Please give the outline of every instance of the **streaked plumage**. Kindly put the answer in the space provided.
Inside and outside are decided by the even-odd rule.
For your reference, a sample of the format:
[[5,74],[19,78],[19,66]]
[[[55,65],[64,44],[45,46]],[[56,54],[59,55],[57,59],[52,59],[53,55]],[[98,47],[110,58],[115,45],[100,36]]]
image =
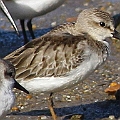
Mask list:
[[77,84],[82,80],[83,80],[87,77],[99,66],[106,60],[109,54],[109,45],[107,41],[106,43],[106,38],[109,37],[118,37],[116,36],[116,32],[114,29],[113,20],[108,13],[101,11],[97,9],[87,9],[83,11],[82,11],[78,17],[77,22],[75,23],[70,23],[59,26],[48,33],[37,39],[33,40],[24,46],[15,51],[4,58],[10,60],[14,65],[16,69],[16,78],[20,83],[22,85],[30,91],[33,92],[48,92],[48,93],[61,90]]

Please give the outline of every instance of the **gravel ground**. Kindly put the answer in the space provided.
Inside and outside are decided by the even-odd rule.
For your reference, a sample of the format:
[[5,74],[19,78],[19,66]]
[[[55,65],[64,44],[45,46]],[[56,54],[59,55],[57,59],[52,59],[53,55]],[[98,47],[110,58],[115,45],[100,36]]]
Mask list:
[[[53,97],[54,98],[55,110],[59,120],[66,120],[70,119],[75,120],[79,119],[80,120],[120,120],[120,100],[115,100],[115,96],[110,96],[106,93],[104,91],[109,85],[111,82],[115,82],[119,83],[120,79],[120,59],[119,61],[120,55],[120,42],[117,40],[110,41],[111,47],[111,55],[104,65],[94,72],[90,77],[83,81],[78,85],[70,89],[67,89],[58,93],[55,93]],[[120,11],[120,4],[119,0],[73,0],[66,0],[66,2],[60,7],[54,11],[43,16],[39,17],[33,19],[33,21],[35,36],[38,37],[45,33],[49,31],[53,25],[58,25],[66,22],[66,19],[70,17],[76,17],[82,9],[86,8],[97,7],[108,12],[112,15],[118,14]],[[22,92],[15,90],[16,94],[16,101],[15,106],[10,112],[10,114],[3,120],[17,120],[21,119],[28,120],[36,120],[45,119],[50,120],[52,119],[48,108],[48,104],[47,99],[49,95],[45,94],[32,94],[28,96]],[[19,38],[14,31],[7,19],[0,12],[0,46],[1,50],[0,57],[3,57],[9,53],[23,45],[23,36],[20,30],[21,35]],[[18,20],[16,23],[21,31],[20,25]],[[29,37],[30,36],[28,31],[27,33]],[[118,30],[120,30],[118,25]]]

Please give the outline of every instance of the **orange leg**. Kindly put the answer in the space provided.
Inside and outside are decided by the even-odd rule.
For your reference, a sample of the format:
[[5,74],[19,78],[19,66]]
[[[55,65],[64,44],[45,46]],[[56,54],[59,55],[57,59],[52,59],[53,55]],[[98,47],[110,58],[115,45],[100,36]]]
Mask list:
[[53,96],[52,98],[53,93],[51,93],[48,100],[49,104],[49,107],[53,120],[57,120],[57,117],[53,107]]

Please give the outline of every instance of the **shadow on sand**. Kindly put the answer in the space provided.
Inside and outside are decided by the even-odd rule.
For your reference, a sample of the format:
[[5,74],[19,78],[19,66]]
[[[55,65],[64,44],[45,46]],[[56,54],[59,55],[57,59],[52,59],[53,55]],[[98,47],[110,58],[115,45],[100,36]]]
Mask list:
[[[120,117],[120,101],[114,100],[105,100],[107,101],[98,102],[87,104],[75,106],[70,107],[56,108],[55,109],[56,114],[64,120],[71,119],[69,118],[73,115],[75,115],[79,114],[84,116],[84,120],[98,120],[102,118],[108,117],[110,115],[114,115],[116,119],[117,118]],[[46,110],[35,110],[19,113],[14,114],[12,113],[9,115],[14,115],[31,116],[41,116],[39,115],[51,116],[51,115],[48,109]]]

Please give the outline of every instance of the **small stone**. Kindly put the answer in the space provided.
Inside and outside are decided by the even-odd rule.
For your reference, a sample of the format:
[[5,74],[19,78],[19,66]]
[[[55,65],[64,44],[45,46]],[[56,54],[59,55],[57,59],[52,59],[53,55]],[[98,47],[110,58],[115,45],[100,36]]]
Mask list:
[[88,93],[90,91],[88,90],[84,90],[84,93]]
[[108,78],[108,80],[114,80],[112,78]]
[[16,107],[12,107],[11,111],[12,109],[12,112],[19,112],[20,111],[18,107],[14,106]]
[[109,118],[111,120],[115,120],[115,116],[114,115],[110,115]]
[[84,6],[88,6],[90,4],[86,2],[85,4],[84,2]]
[[83,115],[73,115],[70,120],[83,120]]
[[39,115],[38,120],[44,120],[48,119],[47,116],[46,116],[42,115],[44,116],[40,116]]
[[76,95],[75,98],[76,100],[80,100],[81,96],[80,98],[80,95]]
[[110,85],[110,87],[117,85],[119,84],[115,82],[112,82]]
[[97,73],[100,71],[96,70],[93,72]]
[[13,29],[13,26],[12,25],[9,27]]
[[31,99],[32,97],[32,95],[28,94],[30,95],[26,95],[27,100],[28,99]]
[[79,114],[70,114],[68,115],[67,115],[63,118],[66,120],[84,120],[84,116]]
[[104,91],[110,95],[114,95],[116,92],[116,91],[120,89],[120,84],[115,83],[111,83],[108,88],[104,89],[106,90]]
[[76,12],[80,12],[81,11],[81,7],[80,9],[79,7],[75,9]]
[[66,101],[70,102],[71,101],[72,101],[70,96],[66,96]]
[[105,7],[101,7],[100,10],[105,11]]
[[78,17],[69,17],[71,18],[67,18],[66,21],[67,22],[76,22],[77,18]]
[[57,24],[56,20],[55,22],[52,22],[51,25],[53,27],[55,27]]
[[65,4],[62,4],[62,7],[65,7]]
[[24,109],[24,106],[21,106],[21,109]]

